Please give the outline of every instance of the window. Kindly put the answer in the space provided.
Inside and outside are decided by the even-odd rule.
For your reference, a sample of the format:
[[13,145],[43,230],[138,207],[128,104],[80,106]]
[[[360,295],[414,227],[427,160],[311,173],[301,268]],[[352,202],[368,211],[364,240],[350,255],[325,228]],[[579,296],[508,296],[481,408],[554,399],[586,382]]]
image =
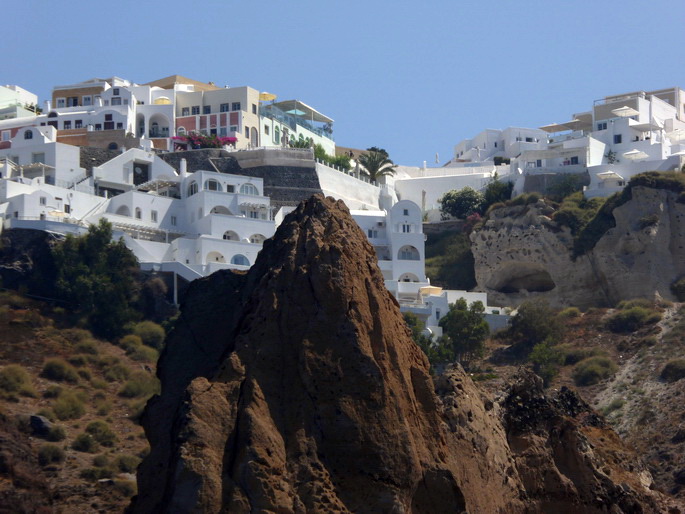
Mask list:
[[267,135],[269,135],[269,127],[270,126],[266,125],[264,127],[264,133]]
[[525,140],[525,142],[533,142],[533,138],[531,137],[526,137]]
[[256,104],[252,104],[252,112],[253,114],[257,114],[257,108]]
[[405,233],[411,233],[411,225],[407,224],[402,224],[402,232]]
[[226,187],[226,191],[229,193],[234,193],[235,189],[236,188],[232,185],[227,185]]
[[151,212],[151,222],[156,223],[157,221],[158,215],[157,211],[153,210]]
[[218,181],[213,179],[210,179],[205,182],[205,189],[211,191],[222,191],[222,189],[221,185]]
[[597,129],[598,131],[602,130],[606,130],[607,128],[607,122],[599,122],[597,125]]
[[24,133],[24,138],[25,140],[32,139],[33,137],[33,132],[30,130],[26,130]]
[[71,121],[64,121],[63,125],[63,129],[67,130],[71,129]]
[[109,102],[111,102],[107,99],[106,98],[103,102],[103,105],[108,106],[109,106]]
[[435,314],[436,320],[440,320],[441,312],[439,309],[436,309]]
[[123,122],[117,122],[116,127],[118,130],[122,130],[123,128]]
[[226,127],[221,127],[219,130],[219,136],[223,137],[227,136],[227,131]]
[[87,95],[82,97],[82,105],[85,106],[91,106],[92,104],[92,97],[91,95]]
[[613,140],[614,144],[621,144],[622,142],[622,135],[620,134],[615,134]]
[[188,185],[187,195],[188,197],[193,195],[197,193],[198,191],[198,184],[194,181],[190,183],[189,187]]
[[235,126],[230,126],[229,131],[232,132],[238,132],[238,127],[234,125]]
[[211,112],[211,106],[203,106],[203,114],[210,114]]
[[239,241],[239,237],[238,234],[232,231],[226,231],[223,235],[223,239],[226,240]]
[[57,103],[57,108],[61,108],[65,107],[66,103],[66,99],[64,98],[58,98],[56,99]]
[[41,206],[45,206],[46,204],[46,197],[42,196],[39,199],[39,203]]
[[74,124],[74,128],[78,129],[82,128],[82,120],[75,120]]
[[249,239],[250,243],[255,244],[263,244],[266,238],[263,235],[259,234],[253,234]]
[[181,111],[181,115],[184,116],[188,116],[190,113],[190,109],[187,107],[183,107]]
[[170,222],[172,226],[176,226],[177,224],[177,217],[174,215],[173,214],[170,218]]
[[249,266],[249,260],[244,256],[240,254],[236,254],[238,255],[233,256],[231,260],[231,264],[245,266]]
[[95,128],[94,126],[95,131],[99,131],[102,130],[102,124],[95,124]]
[[112,119],[112,114],[105,114],[105,121],[112,121],[113,117]]
[[249,135],[250,131],[249,127],[245,127],[245,137],[249,139],[250,136]]
[[142,219],[142,210],[138,207],[136,207],[135,210],[135,218],[138,219]]
[[220,104],[220,112],[229,112],[229,104],[227,103],[224,103]]
[[11,131],[7,130],[1,132],[1,140],[4,141],[9,141],[11,136]]
[[237,111],[241,110],[241,103],[239,102],[233,102],[231,108],[232,111]]
[[118,106],[122,104],[122,98],[118,97],[111,99],[111,105],[114,106]]
[[113,96],[119,96],[120,92],[119,88],[113,88]]
[[74,107],[78,106],[78,97],[68,97],[67,100],[67,107]]
[[64,207],[64,211],[66,214],[70,214],[71,210],[71,206],[69,204],[65,204]]
[[45,153],[41,152],[39,153],[33,153],[32,156],[32,163],[45,163]]
[[498,147],[498,143],[496,142],[494,142],[494,147],[497,148]]
[[570,163],[571,165],[575,165],[579,164],[579,158],[576,156],[572,156],[570,160]]
[[376,238],[378,237],[378,233],[376,229],[369,229],[368,228],[367,233],[368,238]]
[[260,194],[255,186],[251,184],[247,183],[240,186],[240,193],[243,194],[256,196]]
[[193,115],[197,115],[200,114],[200,107],[198,106],[192,106],[191,110],[191,114]]
[[404,209],[403,211],[403,215],[406,216],[410,215],[409,214],[409,210],[408,209]]
[[399,260],[420,260],[420,255],[417,249],[413,246],[407,245],[399,249],[398,256]]
[[541,168],[542,166],[542,161],[543,160],[540,159],[536,160],[536,166],[537,168]]

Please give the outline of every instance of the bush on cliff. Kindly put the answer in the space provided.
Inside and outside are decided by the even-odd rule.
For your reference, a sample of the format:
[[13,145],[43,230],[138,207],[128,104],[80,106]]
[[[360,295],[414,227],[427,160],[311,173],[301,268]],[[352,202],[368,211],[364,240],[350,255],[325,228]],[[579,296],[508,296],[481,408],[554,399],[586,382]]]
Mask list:
[[573,373],[573,377],[576,385],[581,386],[587,386],[596,384],[605,379],[613,375],[617,371],[617,366],[609,357],[597,356],[580,361],[575,367]]

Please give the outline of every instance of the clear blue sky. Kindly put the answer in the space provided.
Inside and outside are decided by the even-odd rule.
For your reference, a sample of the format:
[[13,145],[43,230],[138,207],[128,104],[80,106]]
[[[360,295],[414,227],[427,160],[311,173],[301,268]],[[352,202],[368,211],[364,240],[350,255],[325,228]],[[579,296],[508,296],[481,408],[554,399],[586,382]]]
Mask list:
[[141,83],[176,74],[231,87],[245,85],[277,94],[280,100],[297,98],[335,119],[334,129],[337,145],[365,148],[374,145],[386,148],[396,163],[409,165],[432,164],[438,152],[442,163],[451,157],[453,144],[486,128],[531,127],[568,120],[571,113],[589,110],[593,100],[609,94],[685,85],[685,66],[681,60],[685,42],[685,3],[681,0],[647,1],[587,0],[481,0],[476,2],[426,0],[410,2],[402,0],[291,0],[119,1],[115,2],[26,0],[2,4],[5,32],[0,47],[3,57],[0,84],[17,84],[47,99],[53,86],[114,75]]

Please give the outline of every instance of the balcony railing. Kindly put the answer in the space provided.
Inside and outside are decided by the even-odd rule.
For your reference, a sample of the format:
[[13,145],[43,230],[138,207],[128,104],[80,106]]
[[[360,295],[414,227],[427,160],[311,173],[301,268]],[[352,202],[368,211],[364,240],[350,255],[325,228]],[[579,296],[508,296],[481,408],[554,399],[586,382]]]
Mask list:
[[169,129],[167,128],[160,128],[162,129],[154,130],[150,130],[149,133],[149,137],[152,138],[165,138],[169,137]]

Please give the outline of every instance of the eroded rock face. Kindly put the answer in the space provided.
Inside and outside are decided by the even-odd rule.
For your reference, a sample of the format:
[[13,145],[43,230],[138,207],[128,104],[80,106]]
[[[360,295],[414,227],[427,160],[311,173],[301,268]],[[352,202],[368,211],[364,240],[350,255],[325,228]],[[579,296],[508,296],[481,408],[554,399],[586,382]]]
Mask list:
[[483,228],[471,234],[472,250],[475,262],[475,273],[479,290],[487,291],[489,302],[496,305],[515,305],[534,296],[542,296],[555,306],[574,305],[580,307],[613,305],[622,300],[640,297],[652,297],[656,294],[673,300],[669,285],[685,273],[685,204],[676,203],[677,195],[666,190],[641,187],[633,187],[632,200],[614,210],[616,226],[608,231],[590,252],[573,260],[573,238],[568,228],[559,226],[548,218],[554,211],[542,201],[532,205],[506,207],[494,211]]
[[[138,472],[139,494],[130,508],[134,512],[470,512],[506,513],[538,512],[557,499],[580,509],[591,505],[608,512],[616,485],[612,482],[590,499],[582,485],[599,461],[579,455],[587,440],[574,416],[553,407],[534,382],[533,397],[516,399],[509,394],[494,402],[482,394],[460,368],[451,369],[434,384],[428,372],[428,361],[412,340],[393,297],[385,290],[374,251],[341,202],[318,196],[309,200],[288,216],[247,274],[221,272],[191,284],[178,326],[169,337],[159,365],[163,393],[149,402],[143,421],[152,448]],[[528,425],[518,421],[513,405],[530,400],[541,418]],[[654,504],[645,486],[631,496],[647,513]],[[584,459],[578,470],[558,464],[573,458]],[[545,476],[558,476],[549,495]],[[556,457],[562,449],[569,458]]]

